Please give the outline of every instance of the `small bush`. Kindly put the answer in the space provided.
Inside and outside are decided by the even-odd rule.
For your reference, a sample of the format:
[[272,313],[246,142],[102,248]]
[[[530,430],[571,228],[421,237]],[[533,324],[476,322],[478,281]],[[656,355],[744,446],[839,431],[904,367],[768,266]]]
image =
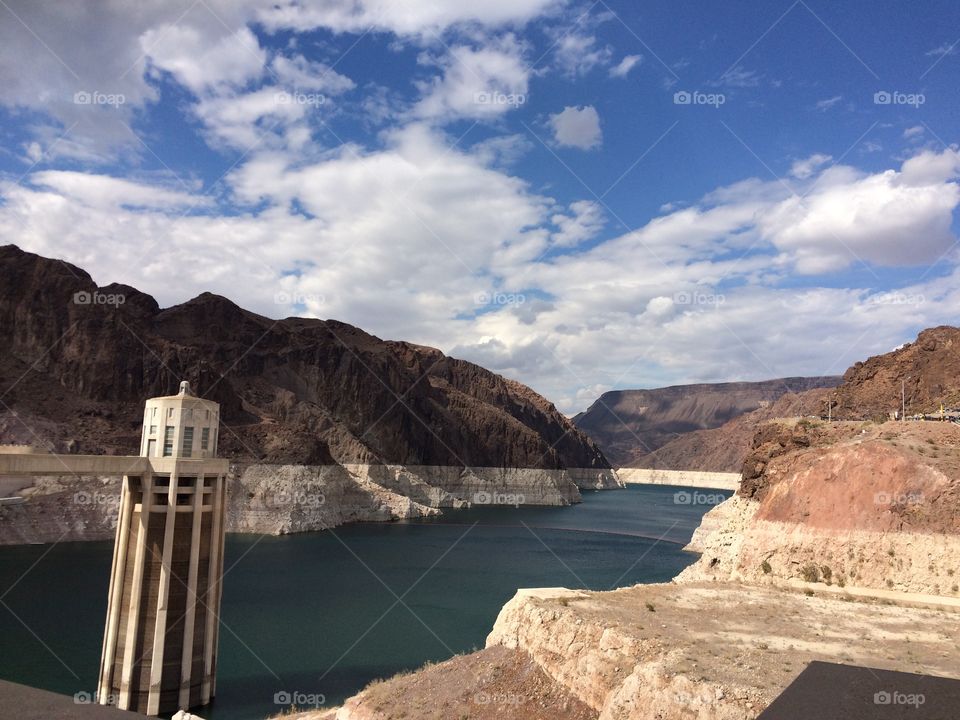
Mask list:
[[820,568],[822,575],[823,579],[827,582],[831,581],[832,575],[832,569],[828,565],[824,565]]
[[844,577],[843,576],[839,576],[837,580],[837,585],[842,588],[846,586],[846,581]]
[[814,591],[811,589],[806,589],[804,593],[807,597],[811,597],[814,596]]
[[814,563],[809,563],[801,569],[801,578],[807,582],[814,583],[820,581],[820,570]]
[[771,574],[772,568],[768,561],[764,560],[761,565],[761,568],[764,574]]
[[649,601],[645,603],[646,609],[651,612],[655,612],[656,610],[654,604]]

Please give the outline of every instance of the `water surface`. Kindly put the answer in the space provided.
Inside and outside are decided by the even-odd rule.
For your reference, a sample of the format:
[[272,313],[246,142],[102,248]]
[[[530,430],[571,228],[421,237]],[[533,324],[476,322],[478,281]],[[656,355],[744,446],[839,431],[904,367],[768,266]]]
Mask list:
[[[227,540],[216,703],[199,713],[214,720],[263,718],[286,709],[274,703],[284,692],[323,695],[328,704],[337,704],[373,680],[482,647],[500,609],[519,587],[560,586],[598,590],[668,580],[696,558],[681,550],[709,506],[675,502],[676,487],[632,486],[623,491],[585,492],[583,504],[567,508],[483,507],[451,512],[436,520],[406,523],[350,525],[328,532],[280,537],[228,535]],[[98,542],[0,548],[0,677],[72,695],[96,687],[113,543]]]

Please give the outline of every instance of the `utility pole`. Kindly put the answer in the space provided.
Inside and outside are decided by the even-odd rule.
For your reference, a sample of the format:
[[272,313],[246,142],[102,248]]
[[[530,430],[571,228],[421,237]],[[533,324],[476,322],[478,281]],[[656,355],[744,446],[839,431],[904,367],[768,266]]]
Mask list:
[[901,422],[905,422],[905,379],[901,379],[901,395],[902,403],[901,418]]

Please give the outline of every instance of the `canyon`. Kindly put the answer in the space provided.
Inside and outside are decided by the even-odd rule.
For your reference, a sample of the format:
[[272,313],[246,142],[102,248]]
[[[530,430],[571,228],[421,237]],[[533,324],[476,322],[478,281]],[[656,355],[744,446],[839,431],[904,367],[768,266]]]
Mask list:
[[[208,294],[163,310],[152,297],[125,285],[98,286],[86,271],[59,260],[45,258],[9,245],[0,248],[0,344],[5,348],[0,357],[0,443],[28,445],[38,452],[123,455],[137,452],[144,399],[172,393],[183,379],[221,406],[220,454],[232,460],[230,528],[239,531],[278,533],[320,529],[355,520],[385,520],[418,517],[471,502],[563,505],[580,501],[580,490],[623,487],[601,450],[548,401],[524,385],[425,346],[380,339],[343,322],[304,318],[271,319],[242,309],[225,298]],[[116,478],[45,479],[12,489],[27,502],[0,507],[0,542],[46,542],[53,539],[99,539],[109,536],[117,491]],[[311,506],[275,498],[297,498],[305,486],[317,488]],[[101,502],[78,502],[76,498],[97,497]]]

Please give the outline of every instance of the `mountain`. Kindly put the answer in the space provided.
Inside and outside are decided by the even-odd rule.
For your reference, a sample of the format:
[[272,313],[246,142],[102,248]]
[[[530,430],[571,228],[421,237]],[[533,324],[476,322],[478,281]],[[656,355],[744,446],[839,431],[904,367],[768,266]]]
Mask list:
[[671,442],[690,433],[718,427],[734,418],[766,406],[788,393],[801,393],[811,389],[836,386],[840,381],[839,377],[795,377],[755,382],[738,382],[680,385],[656,389],[611,391],[604,394],[585,411],[574,417],[574,424],[597,442],[606,456],[616,467],[652,467],[644,457]]
[[587,485],[603,484],[614,477],[602,452],[546,399],[521,384],[426,346],[382,340],[342,321],[297,318],[275,320],[249,312],[222,297],[206,293],[183,304],[161,310],[154,298],[124,284],[98,287],[87,272],[65,262],[44,258],[10,245],[0,247],[0,406],[0,442],[25,442],[77,453],[137,453],[144,398],[174,393],[181,379],[189,380],[199,394],[222,403],[221,455],[240,461],[312,465],[358,463],[421,466],[570,469]]
[[739,472],[759,426],[770,420],[805,415],[828,416],[828,404],[832,404],[831,416],[839,420],[882,420],[900,408],[902,398],[908,414],[937,414],[942,403],[946,410],[960,408],[960,327],[940,326],[921,331],[916,340],[888,353],[872,357],[849,368],[836,388],[819,388],[796,394],[790,393],[768,406],[740,416],[717,428],[688,433],[672,440],[639,460],[637,466],[664,469]]
[[836,393],[833,412],[841,419],[875,419],[888,417],[890,412],[901,409],[901,400],[905,402],[907,414],[938,412],[941,402],[947,409],[960,407],[960,327],[940,326],[921,331],[915,341],[888,353],[876,356],[855,364],[844,374],[843,381]]

